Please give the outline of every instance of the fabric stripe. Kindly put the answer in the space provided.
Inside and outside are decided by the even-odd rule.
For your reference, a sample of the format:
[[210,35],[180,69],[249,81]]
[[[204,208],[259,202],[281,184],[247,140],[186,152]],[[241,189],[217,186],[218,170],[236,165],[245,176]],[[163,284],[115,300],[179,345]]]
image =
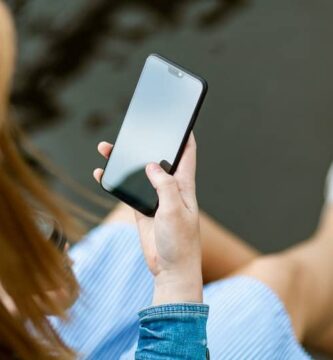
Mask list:
[[112,353],[112,358],[116,359],[137,340],[138,326],[137,312],[143,307],[147,306],[151,303],[152,291],[152,278],[145,264],[140,247],[138,235],[134,227],[122,224],[100,226],[94,230],[72,249],[70,255],[74,262],[74,271],[82,289],[82,293],[79,299],[70,311],[70,322],[65,324],[56,319],[52,319],[54,324],[58,328],[63,339],[86,359],[93,358],[102,359],[101,351]]
[[204,294],[204,301],[210,305],[210,316],[207,329],[208,335],[208,343],[212,359],[221,359],[226,360],[233,359],[244,359],[248,360],[255,359],[271,360],[280,359],[310,359],[310,357],[299,344],[295,338],[289,317],[283,305],[276,295],[266,286],[253,278],[242,276],[238,276],[229,279],[214,283],[206,287]]

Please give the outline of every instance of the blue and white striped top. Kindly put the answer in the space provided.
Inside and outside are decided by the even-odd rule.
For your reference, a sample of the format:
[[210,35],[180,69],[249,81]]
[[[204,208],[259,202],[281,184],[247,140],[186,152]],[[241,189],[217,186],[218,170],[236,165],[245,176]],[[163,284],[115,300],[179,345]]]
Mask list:
[[[70,253],[74,263],[74,270],[82,289],[80,297],[70,311],[70,321],[65,324],[57,319],[52,319],[54,326],[59,329],[61,335],[65,342],[77,351],[82,359],[115,360],[134,359],[137,345],[139,324],[137,313],[152,303],[153,279],[146,266],[141,250],[137,231],[133,225],[121,223],[97,226],[81,242],[74,246]],[[204,288],[204,302],[210,306],[210,315],[207,326],[208,345],[212,359],[235,360],[269,360],[282,359],[305,360],[310,358],[295,338],[289,317],[279,298],[266,286],[253,278],[237,276],[210,284]]]

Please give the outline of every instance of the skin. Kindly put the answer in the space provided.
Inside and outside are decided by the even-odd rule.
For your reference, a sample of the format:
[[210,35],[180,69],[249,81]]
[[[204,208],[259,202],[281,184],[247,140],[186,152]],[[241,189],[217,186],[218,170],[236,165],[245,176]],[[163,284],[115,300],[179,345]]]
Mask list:
[[[244,243],[241,239],[224,228],[204,213],[199,211],[199,218],[202,242],[202,265],[205,282],[217,280],[238,273],[254,277],[265,283],[273,289],[284,303],[290,315],[297,338],[302,342],[327,354],[333,355],[333,322],[331,308],[331,300],[333,296],[333,268],[330,255],[333,251],[333,206],[325,206],[318,229],[310,239],[291,249],[275,255],[263,256],[257,251]],[[121,221],[133,223],[136,219],[133,215],[133,210],[126,205],[121,204],[106,218],[105,222]],[[103,141],[98,146],[98,150],[106,159],[110,156],[112,145]],[[103,169],[95,169],[94,176],[99,182]]]
[[[202,302],[202,290],[201,247],[199,225],[199,214],[195,191],[196,145],[193,134],[191,134],[176,173],[172,176],[168,174],[156,163],[149,163],[146,168],[146,174],[152,185],[156,189],[159,200],[159,206],[154,218],[148,217],[135,210],[135,217],[140,235],[141,243],[146,262],[151,272],[154,276],[155,284],[153,300],[154,305],[166,303],[189,302]],[[100,181],[102,174],[102,169],[95,169],[94,174],[95,180]],[[98,150],[103,153],[109,144],[101,143]],[[108,152],[110,156],[111,147]]]

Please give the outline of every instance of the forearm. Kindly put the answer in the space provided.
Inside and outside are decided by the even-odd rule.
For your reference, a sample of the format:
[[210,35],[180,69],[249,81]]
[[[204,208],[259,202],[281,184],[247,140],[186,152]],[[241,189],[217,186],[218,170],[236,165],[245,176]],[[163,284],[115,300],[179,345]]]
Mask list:
[[164,271],[155,277],[155,283],[153,299],[153,305],[160,305],[174,303],[202,303],[203,293],[203,287],[202,274],[200,265],[200,261],[192,266],[185,267],[184,269],[174,269],[171,271]]
[[227,276],[236,271],[256,258],[261,254],[258,251],[227,229],[204,212],[200,210],[200,228],[202,247],[202,267],[204,283],[218,280]]
[[184,269],[177,268],[159,273],[155,278],[155,285],[153,301],[153,306],[144,310],[139,313],[140,321],[140,335],[136,359],[166,360],[171,359],[198,359],[202,360],[206,358],[207,348],[206,325],[208,314],[208,306],[202,304],[202,277],[200,261],[196,261],[190,265],[185,265]]

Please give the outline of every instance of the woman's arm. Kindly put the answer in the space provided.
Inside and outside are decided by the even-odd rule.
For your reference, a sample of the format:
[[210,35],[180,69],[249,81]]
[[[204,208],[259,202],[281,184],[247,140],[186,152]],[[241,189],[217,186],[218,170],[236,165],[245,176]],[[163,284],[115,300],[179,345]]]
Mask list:
[[[147,164],[146,173],[151,183],[156,190],[159,198],[159,206],[154,218],[148,217],[138,212],[135,213],[143,250],[147,264],[154,277],[154,289],[153,306],[140,312],[140,336],[136,359],[205,359],[207,350],[206,327],[208,312],[208,307],[202,304],[202,290],[203,286],[201,264],[202,260],[199,224],[199,212],[195,192],[196,146],[193,134],[191,134],[176,172],[173,176],[169,175],[156,163]],[[102,172],[99,168],[94,174],[98,181],[101,176]],[[105,147],[105,143],[101,143],[99,149],[101,153],[105,153],[100,147]]]
[[193,135],[191,135],[178,168],[174,176],[169,175],[157,164],[149,164],[146,169],[147,176],[159,195],[159,207],[153,219],[136,212],[136,216],[143,248],[147,263],[155,279],[153,306],[140,312],[140,333],[136,359],[205,359],[207,354],[206,324],[208,315],[208,307],[202,303],[201,247],[199,225],[199,215],[195,192],[196,146]]

